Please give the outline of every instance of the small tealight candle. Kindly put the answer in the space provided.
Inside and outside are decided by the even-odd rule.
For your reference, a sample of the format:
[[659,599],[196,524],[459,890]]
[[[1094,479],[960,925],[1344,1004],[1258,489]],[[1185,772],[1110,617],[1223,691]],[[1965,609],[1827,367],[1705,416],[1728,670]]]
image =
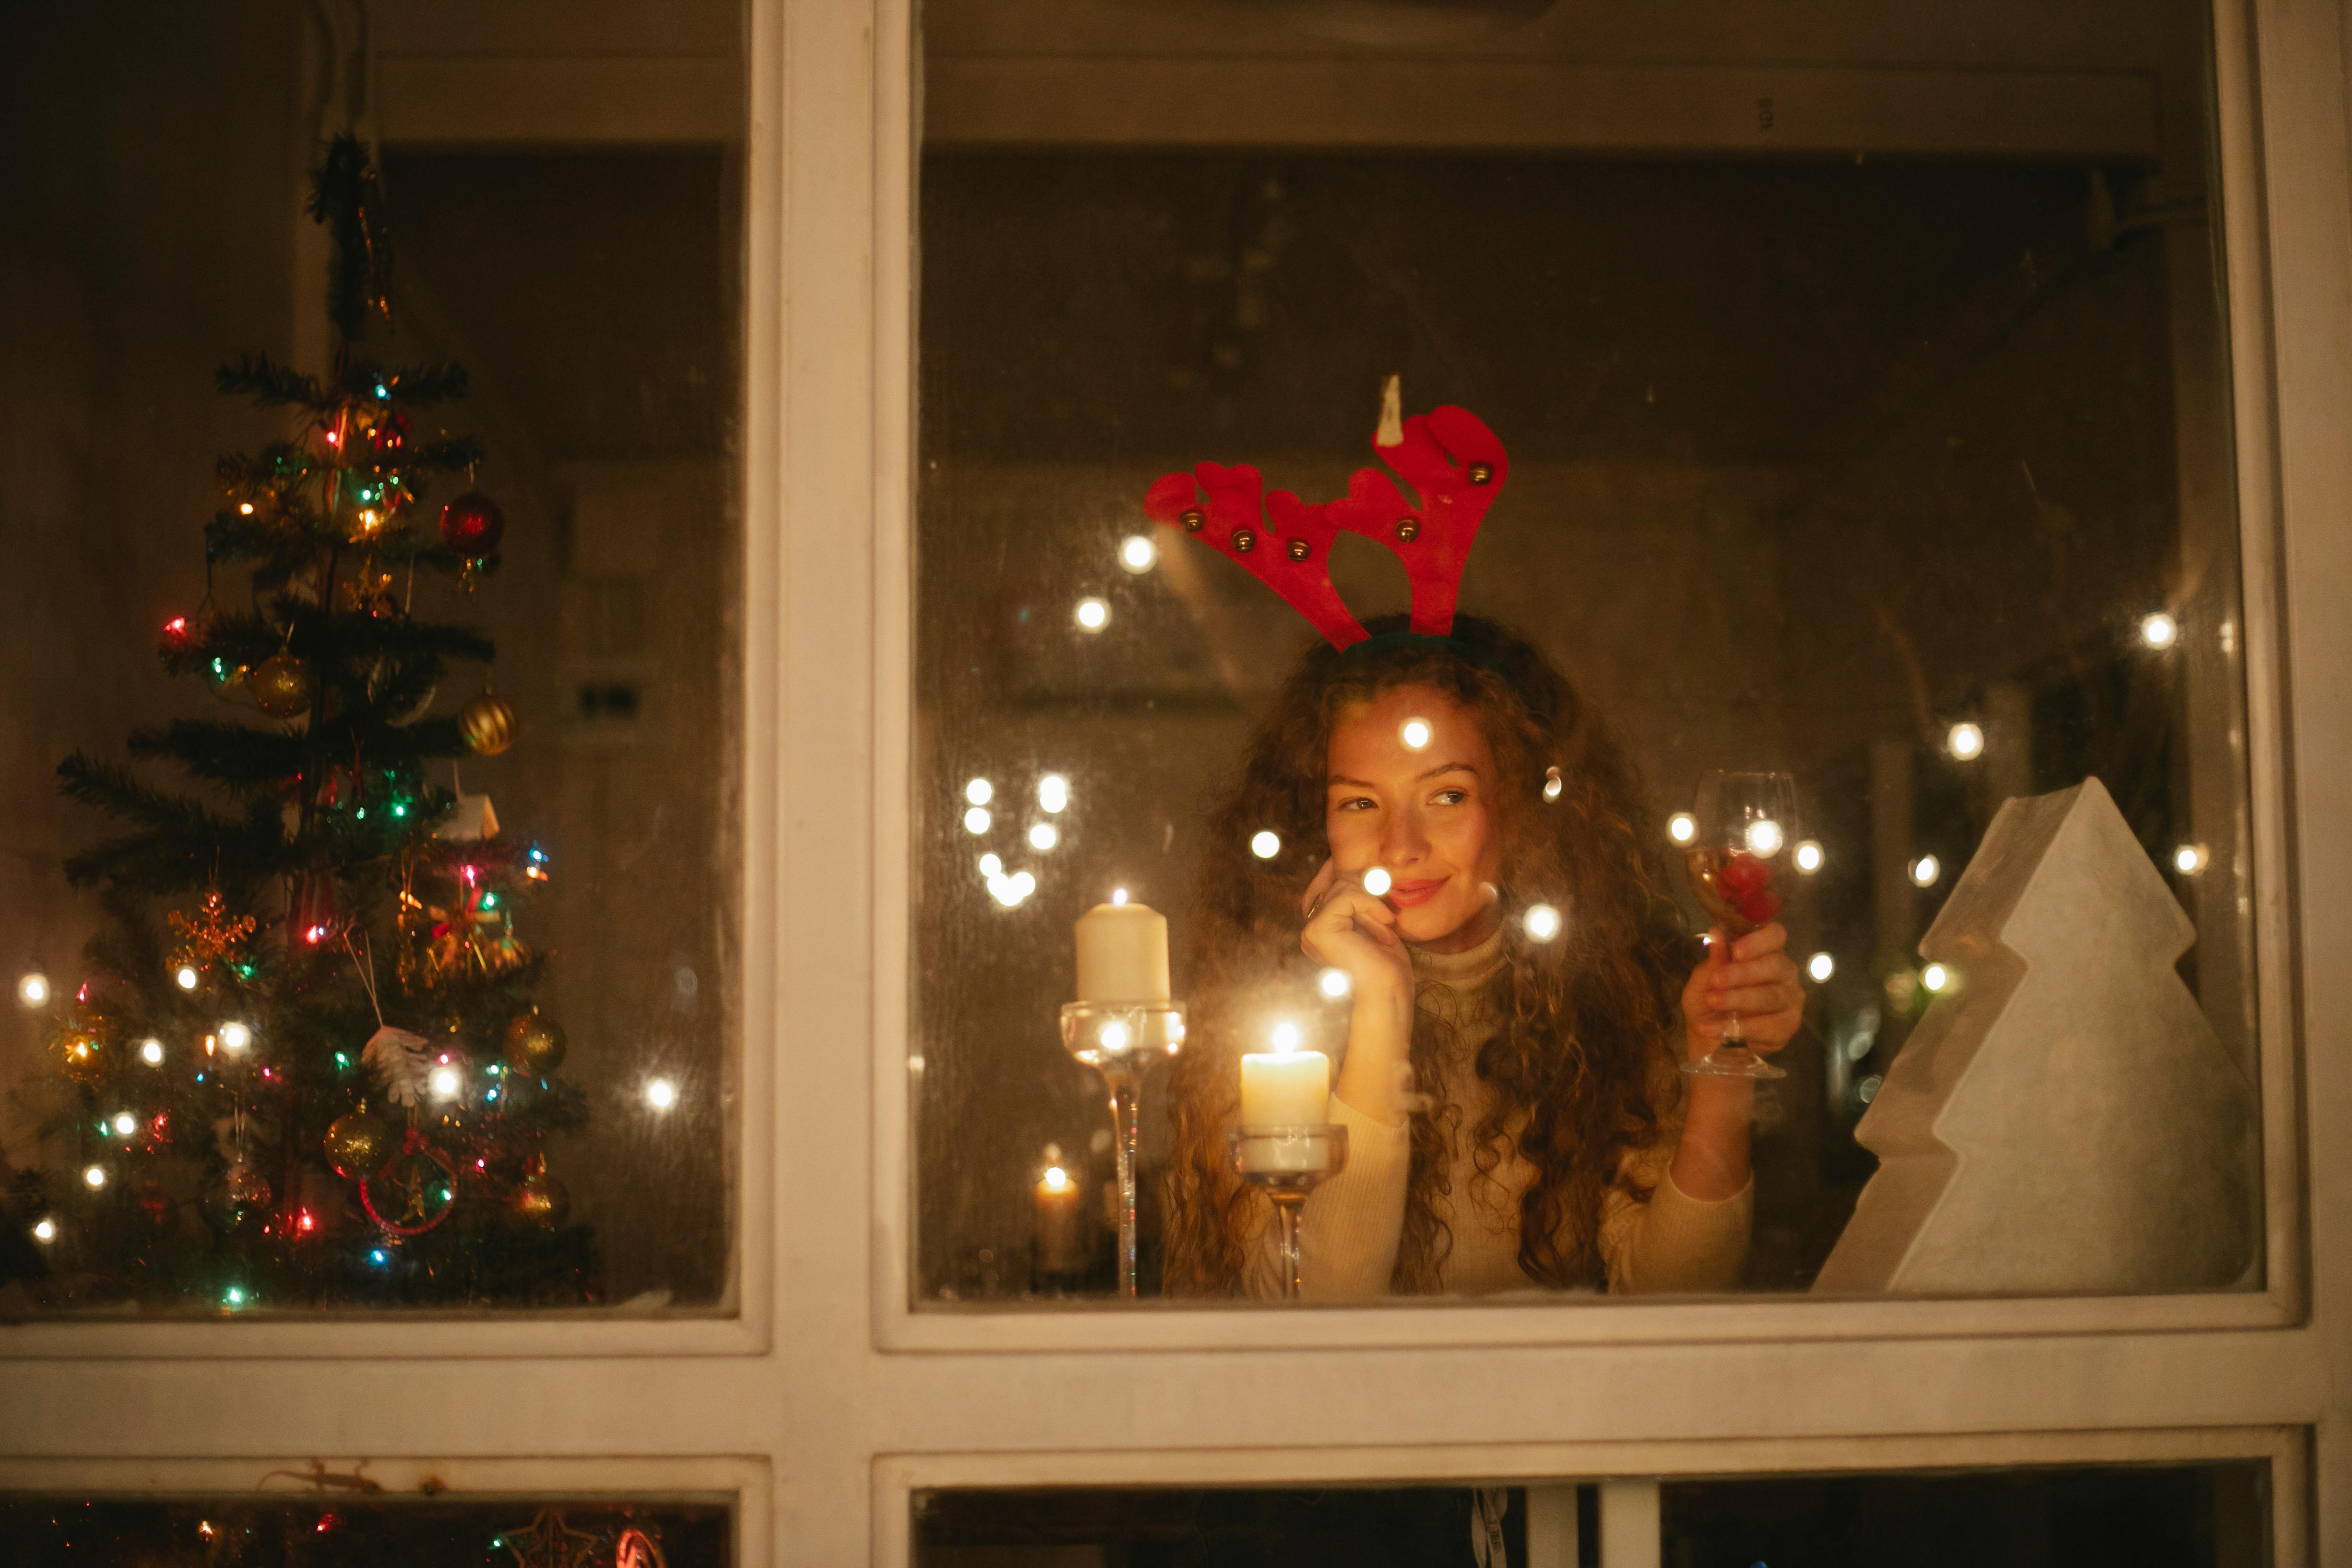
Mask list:
[[1241,1063],[1241,1126],[1245,1130],[1320,1126],[1328,1122],[1330,1078],[1330,1059],[1321,1052],[1300,1049],[1301,1034],[1297,1025],[1286,1021],[1274,1026],[1271,1052],[1244,1055]]
[[1166,1006],[1171,998],[1167,921],[1159,912],[1141,903],[1120,901],[1096,905],[1076,922],[1076,1000],[1083,1003]]
[[[1040,1272],[1052,1275],[1069,1275],[1083,1272],[1085,1261],[1080,1229],[1082,1198],[1080,1185],[1061,1164],[1048,1164],[1034,1189],[1037,1264]],[[1051,1150],[1049,1159],[1059,1151]]]

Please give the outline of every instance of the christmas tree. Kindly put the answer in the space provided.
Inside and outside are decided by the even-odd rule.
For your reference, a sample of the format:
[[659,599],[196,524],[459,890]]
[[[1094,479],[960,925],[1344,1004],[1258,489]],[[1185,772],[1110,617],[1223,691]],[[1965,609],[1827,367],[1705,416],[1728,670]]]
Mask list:
[[[520,940],[516,910],[549,876],[541,850],[500,835],[488,797],[458,794],[457,759],[509,746],[515,715],[488,687],[454,716],[432,711],[453,664],[489,665],[494,648],[478,632],[412,613],[449,584],[467,594],[497,565],[502,515],[470,482],[481,449],[471,437],[421,437],[411,416],[464,395],[466,374],[456,363],[387,368],[366,353],[389,319],[389,251],[369,154],[344,137],[313,174],[310,215],[331,231],[331,367],[323,379],[248,354],[217,373],[221,392],[282,413],[288,437],[218,463],[223,505],[205,531],[207,577],[234,569],[249,579],[242,607],[205,604],[163,628],[162,662],[171,674],[203,682],[237,716],[174,721],[130,736],[131,755],[176,764],[198,793],[158,789],[130,766],[75,754],[59,766],[65,794],[124,823],[127,832],[69,860],[69,879],[100,890],[107,916],[79,984],[56,1000],[53,1170],[16,1175],[7,1200],[32,1295],[53,1307],[121,1301],[226,1309],[594,1300],[595,1245],[546,1167],[546,1142],[585,1125],[585,1098],[558,1075],[564,1037],[532,1004],[546,959]],[[432,514],[425,502],[436,483],[462,492]]]

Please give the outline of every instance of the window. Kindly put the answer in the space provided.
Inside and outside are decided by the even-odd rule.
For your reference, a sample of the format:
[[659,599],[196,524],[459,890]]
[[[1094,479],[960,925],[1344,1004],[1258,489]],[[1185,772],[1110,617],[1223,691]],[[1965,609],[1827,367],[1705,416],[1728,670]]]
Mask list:
[[[936,1308],[1105,1298],[1122,1284],[1115,1127],[1099,1077],[1071,1063],[1055,1015],[1083,982],[1063,931],[1089,907],[1126,899],[1164,912],[1192,1032],[1141,1083],[1135,1230],[1139,1293],[1216,1300],[1266,1293],[1274,1210],[1228,1170],[1239,1058],[1301,1043],[1326,1063],[1353,1153],[1302,1210],[1307,1296],[1588,1302],[1647,1291],[1873,1297],[2172,1295],[2264,1289],[2261,863],[2245,670],[2268,613],[2244,595],[2206,16],[2183,4],[2065,46],[2079,117],[2044,118],[2056,37],[2022,21],[1966,70],[1922,35],[1905,71],[1760,80],[1753,126],[1721,121],[1727,80],[1623,62],[1610,80],[1659,99],[1612,144],[1538,100],[1595,95],[1609,26],[1559,11],[1507,34],[1364,37],[1354,54],[1317,42],[1343,9],[1168,10],[1159,43],[1031,35],[1018,16],[936,6],[927,21],[918,294],[911,909],[916,1301]],[[1407,656],[1458,680],[1538,658],[1570,696],[1510,666],[1464,714],[1574,712],[1492,763],[1493,868],[1415,839],[1443,810],[1326,793],[1346,725],[1440,691]],[[1412,879],[1392,919],[1412,942],[1489,937],[1519,1025],[1448,1017],[1466,986],[1422,963],[1410,1109],[1368,1115],[1363,982],[1301,916],[1334,873]],[[1721,1081],[1678,1078],[1700,932],[1780,921],[1802,1017],[1729,1136],[1714,1135]],[[1702,908],[1709,772],[1788,774],[1769,845],[1732,856],[1770,909]],[[1481,510],[1457,604],[1503,629],[1412,654],[1432,591],[1421,530],[1454,482]],[[1617,1134],[1600,1179],[1528,1152],[1571,1143],[1612,1080],[1656,1122]],[[1429,473],[1383,421],[1458,405]],[[1405,113],[1375,110],[1403,60],[1428,68]],[[1611,957],[1647,952],[1646,978],[1607,990]],[[1517,1247],[1538,1212],[1556,1248]],[[1573,1058],[1588,1089],[1549,1089]]]
[[[2228,365],[2197,372],[2230,414],[2198,516],[2232,511],[2243,616],[2245,848],[2263,1162],[2261,1276],[2251,1289],[1987,1298],[1752,1290],[1721,1298],[1401,1301],[1395,1310],[1189,1297],[1118,1305],[1097,1276],[1032,1306],[1023,1279],[1045,1142],[1089,1159],[1093,1108],[1079,1065],[1013,1109],[1021,1136],[938,1114],[982,1095],[957,1042],[994,1033],[928,992],[938,925],[1028,979],[964,1001],[1051,1064],[1067,940],[1045,878],[1000,919],[971,849],[945,858],[974,775],[1073,832],[1003,875],[1097,849],[1123,805],[1040,747],[964,773],[958,706],[925,702],[932,539],[920,400],[922,161],[1116,163],[1102,129],[1124,122],[1207,160],[1399,163],[1395,124],[1430,137],[1423,160],[1477,163],[1514,125],[1529,170],[1579,148],[1594,169],[1647,153],[1685,172],[1769,132],[1908,170],[2015,157],[1985,178],[2028,184],[2117,155],[2113,126],[2157,101],[2164,160],[2203,135],[2202,70],[2154,56],[2118,74],[2110,49],[2144,13],[1974,11],[1966,21],[1808,4],[1762,18],[1712,6],[1624,21],[1588,8],[1454,44],[1326,37],[1319,6],[1233,6],[1200,33],[1181,7],[802,5],[558,5],[522,0],[492,10],[425,5],[154,21],[14,7],[0,23],[0,145],[60,149],[58,162],[0,159],[12,214],[97,188],[60,171],[160,165],[138,207],[202,208],[230,259],[190,268],[132,247],[192,313],[249,271],[284,279],[259,331],[200,331],[151,300],[120,337],[63,343],[16,387],[68,370],[103,384],[170,342],[191,377],[135,447],[58,437],[68,394],[8,402],[0,511],[64,478],[129,497],[138,469],[201,488],[205,460],[248,439],[205,389],[221,340],[280,346],[325,258],[294,250],[293,172],[362,85],[387,165],[501,159],[553,186],[565,161],[626,163],[740,143],[741,219],[740,520],[686,601],[709,612],[682,634],[670,563],[591,556],[587,543],[709,519],[693,464],[625,487],[580,464],[535,539],[580,542],[545,601],[547,677],[536,692],[569,783],[654,770],[683,702],[737,702],[713,822],[712,862],[666,888],[634,862],[583,915],[605,926],[700,887],[736,889],[721,973],[698,972],[736,1120],[712,1150],[734,1240],[718,1299],[656,1310],[36,1315],[0,1296],[6,1405],[0,1497],[168,1509],[183,1499],[451,1508],[487,1523],[635,1508],[730,1521],[730,1561],[906,1564],[929,1550],[917,1501],[1050,1494],[1072,1504],[1182,1494],[1519,1488],[1560,1547],[1588,1505],[1601,1563],[1655,1562],[1706,1527],[1805,1518],[1813,1498],[1979,1496],[2067,1474],[2194,1477],[2287,1568],[2327,1560],[2344,1485],[2339,1248],[2305,1198],[2344,1186],[2340,1000],[2326,965],[2338,831],[2328,785],[2351,762],[2331,678],[2347,653],[2339,575],[2346,343],[2342,38],[2325,8],[2220,9],[2211,26],[2212,232]],[[1362,466],[1381,376],[1401,370],[1407,414],[1438,401],[1432,371],[1365,354],[1311,452],[1234,451],[1316,500]],[[73,292],[105,281],[47,229],[0,251],[26,342],[70,338]],[[1164,527],[1150,574],[1097,553],[1101,658],[1197,543]],[[148,569],[122,552],[22,595],[15,637]],[[1912,748],[1914,826],[1965,816],[1932,780],[1975,777],[1921,741]],[[673,1016],[677,966],[613,971],[642,1023]],[[2211,1023],[2210,910],[2180,903],[2200,931],[2180,982]],[[1232,579],[1234,613],[1303,638],[1259,584]],[[146,678],[146,610],[114,647],[125,679]],[[693,1253],[705,1221],[678,1212],[646,1245]],[[1144,482],[1215,454],[1188,445],[1136,465]],[[237,169],[288,169],[268,199],[239,195]],[[367,1476],[383,1493],[316,1492],[316,1473]],[[657,1205],[677,1173],[649,1161],[636,1201]],[[1528,39],[1568,26],[1567,75]],[[937,916],[977,888],[991,925]],[[1045,814],[1038,773],[1069,777],[1064,812]],[[1426,131],[1449,105],[1489,127]],[[38,690],[0,701],[11,718],[45,711]],[[2169,731],[2193,750],[2227,720]],[[999,1226],[928,1233],[964,1211]],[[25,291],[28,256],[62,284]]]
[[[23,645],[40,689],[12,756],[29,830],[0,946],[15,967],[6,1052],[7,1288],[26,1311],[238,1314],[412,1307],[722,1310],[730,1292],[735,830],[741,157],[722,144],[515,150],[391,144],[372,157],[360,210],[383,307],[352,317],[331,342],[351,384],[332,396],[209,401],[210,374],[297,323],[297,369],[331,348],[310,268],[246,267],[195,213],[168,205],[145,215],[152,260],[100,221],[126,171],[80,163],[83,195],[53,197],[43,227],[79,237],[89,267],[30,252],[61,362],[84,363],[125,311],[184,317],[120,360],[128,384],[208,397],[201,418],[167,421],[136,471],[34,497],[33,574],[72,585]],[[298,204],[292,169],[224,142],[223,201],[241,213]],[[116,419],[93,388],[37,416],[59,432]],[[183,270],[211,258],[234,280],[189,313]],[[184,826],[114,773],[209,813]],[[257,839],[228,826],[266,806],[275,830]],[[293,57],[264,50],[258,70],[285,77]],[[51,801],[65,763],[79,804]],[[283,709],[272,675],[307,682]]]

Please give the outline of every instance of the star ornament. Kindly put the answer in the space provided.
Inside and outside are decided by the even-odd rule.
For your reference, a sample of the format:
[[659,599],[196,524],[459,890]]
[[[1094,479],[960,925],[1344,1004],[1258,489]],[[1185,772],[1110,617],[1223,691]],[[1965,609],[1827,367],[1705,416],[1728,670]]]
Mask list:
[[506,1531],[496,1542],[512,1553],[518,1568],[590,1568],[604,1543],[599,1534],[570,1527],[560,1510],[543,1507],[528,1528]]
[[252,916],[228,917],[223,895],[215,889],[207,892],[198,914],[194,919],[176,910],[167,912],[169,922],[184,940],[182,945],[170,955],[168,968],[202,967],[225,958],[254,933],[257,923]]

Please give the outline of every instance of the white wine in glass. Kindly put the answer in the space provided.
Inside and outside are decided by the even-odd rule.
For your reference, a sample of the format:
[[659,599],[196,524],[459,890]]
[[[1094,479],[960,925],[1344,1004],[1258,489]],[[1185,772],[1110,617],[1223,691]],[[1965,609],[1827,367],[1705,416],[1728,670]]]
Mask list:
[[[1734,940],[1772,921],[1781,903],[1774,886],[1788,860],[1786,852],[1799,837],[1794,779],[1787,773],[1710,771],[1701,779],[1694,806],[1695,832],[1685,852],[1686,868],[1696,897],[1718,928]],[[1681,1070],[1696,1075],[1780,1079],[1787,1074],[1745,1046],[1741,1020],[1736,1013],[1727,1015],[1722,1042],[1703,1058],[1683,1061]]]

